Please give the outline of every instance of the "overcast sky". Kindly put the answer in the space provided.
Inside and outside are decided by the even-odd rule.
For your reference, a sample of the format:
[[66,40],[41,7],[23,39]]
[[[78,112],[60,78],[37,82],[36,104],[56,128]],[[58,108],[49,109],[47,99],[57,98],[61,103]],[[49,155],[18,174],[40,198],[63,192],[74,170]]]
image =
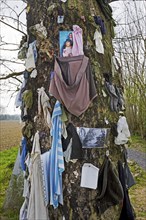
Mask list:
[[[125,32],[127,31],[127,27],[123,24],[131,22],[136,13],[137,13],[139,18],[142,18],[146,16],[146,2],[144,1],[137,1],[134,3],[133,1],[116,1],[112,3],[111,4],[111,5],[113,9],[113,16],[116,21],[122,25],[115,28],[116,33],[120,36],[124,36]],[[0,32],[3,41],[12,43],[19,44],[22,37],[22,34],[8,27],[0,22],[1,28],[1,34]],[[0,103],[2,106],[6,107],[6,113],[13,114],[20,113],[20,110],[16,109],[14,105],[14,102],[15,98],[11,99],[11,102],[9,103],[10,97],[10,93],[8,93],[4,92],[1,96]],[[19,0],[7,0],[7,3],[18,13],[20,13],[26,6],[26,5],[23,1]],[[15,60],[17,56],[18,52],[19,51],[13,52],[2,51],[0,55],[1,59],[8,59]],[[14,65],[16,64],[7,63],[10,68],[18,72],[23,70],[26,68],[22,65]],[[12,16],[15,18],[17,18],[15,13],[13,12],[12,11],[11,15],[9,10],[3,7],[1,10],[0,15]],[[26,20],[25,11],[21,14],[20,18],[21,22],[26,23]],[[146,30],[145,25],[142,19],[140,20],[143,31],[143,36],[144,34],[146,38]],[[8,71],[2,67],[1,70],[1,74],[5,71],[9,72]],[[131,16],[128,15],[128,10],[132,10]],[[9,24],[15,25],[14,24],[10,18],[9,20]],[[22,26],[21,29],[25,32],[26,30],[24,26]],[[135,8],[135,4],[136,2],[137,8],[137,12],[136,12]],[[14,47],[11,47],[13,49],[17,48],[17,46],[12,46]],[[137,34],[135,29],[135,34]],[[9,106],[7,108],[8,102]],[[6,47],[10,48],[10,46]],[[6,21],[5,18],[4,21]],[[2,8],[2,3],[1,6]]]

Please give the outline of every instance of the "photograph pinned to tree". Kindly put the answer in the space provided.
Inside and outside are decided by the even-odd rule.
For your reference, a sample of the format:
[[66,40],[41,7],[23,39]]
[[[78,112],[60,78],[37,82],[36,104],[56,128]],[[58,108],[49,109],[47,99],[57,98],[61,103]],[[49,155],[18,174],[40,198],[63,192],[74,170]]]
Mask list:
[[63,57],[68,57],[72,56],[72,52],[73,40],[72,31],[59,31],[59,40],[60,52],[60,56]]
[[102,148],[107,147],[108,139],[110,128],[93,128],[79,127],[78,129],[77,127],[77,131],[79,135],[82,145],[83,148]]

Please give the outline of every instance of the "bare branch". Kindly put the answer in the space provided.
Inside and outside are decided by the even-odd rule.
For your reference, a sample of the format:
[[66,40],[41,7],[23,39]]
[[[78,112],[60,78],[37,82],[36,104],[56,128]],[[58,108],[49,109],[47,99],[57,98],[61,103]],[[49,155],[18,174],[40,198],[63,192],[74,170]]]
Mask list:
[[6,25],[19,32],[26,36],[27,36],[27,34],[17,28],[16,28],[11,25],[10,25],[7,23],[1,20],[0,21],[1,22]]
[[[23,74],[23,70],[22,72],[14,72],[5,76],[1,77],[0,76],[0,80],[5,80],[11,78],[15,78],[13,77],[19,76]],[[18,79],[17,78],[17,80],[18,80]]]
[[10,60],[4,59],[0,59],[1,62],[9,62],[19,64],[23,64],[21,65],[25,64],[20,62]]
[[[1,19],[6,18],[11,19],[17,22],[18,22],[18,19],[15,18],[10,16],[4,15],[0,15]],[[27,27],[26,24],[22,23],[24,22],[19,21],[19,24],[24,25],[22,26]]]

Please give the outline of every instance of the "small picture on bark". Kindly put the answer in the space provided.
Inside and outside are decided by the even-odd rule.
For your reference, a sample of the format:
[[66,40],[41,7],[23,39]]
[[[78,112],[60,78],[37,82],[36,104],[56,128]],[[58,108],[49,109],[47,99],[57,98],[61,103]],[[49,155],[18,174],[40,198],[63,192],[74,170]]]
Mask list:
[[73,44],[72,31],[60,31],[59,34],[59,40],[60,52],[60,56],[63,57],[68,57],[72,56],[72,48]]
[[107,147],[108,136],[109,132],[110,129],[108,128],[89,128],[81,127],[77,129],[82,145],[83,148],[100,148]]

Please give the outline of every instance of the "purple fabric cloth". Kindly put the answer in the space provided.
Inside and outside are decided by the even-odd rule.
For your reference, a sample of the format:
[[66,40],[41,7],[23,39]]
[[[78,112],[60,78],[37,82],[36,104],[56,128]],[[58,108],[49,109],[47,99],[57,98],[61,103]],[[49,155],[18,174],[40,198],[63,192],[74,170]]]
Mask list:
[[82,33],[82,29],[77,25],[73,25],[73,30],[72,34],[73,36],[73,40],[72,55],[75,56],[84,55],[83,48],[83,42]]
[[106,34],[106,26],[105,28],[104,20],[99,16],[94,16],[94,20],[96,24],[100,26],[100,28],[102,35]]

